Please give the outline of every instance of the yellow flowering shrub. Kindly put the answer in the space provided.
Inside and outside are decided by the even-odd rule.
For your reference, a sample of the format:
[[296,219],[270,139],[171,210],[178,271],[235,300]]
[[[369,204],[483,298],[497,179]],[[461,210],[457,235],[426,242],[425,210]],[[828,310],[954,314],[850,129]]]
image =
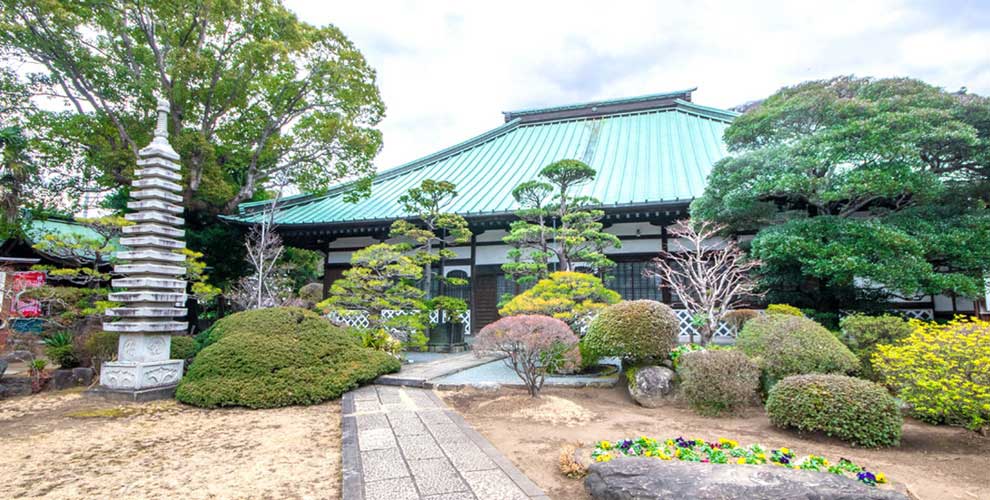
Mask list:
[[896,391],[899,397],[912,406],[914,415],[928,422],[961,425],[973,430],[990,427],[990,322],[969,318],[959,317],[946,324],[941,324],[912,321],[915,330],[907,337],[891,345],[879,345],[872,361],[874,368],[881,376],[884,383]]
[[514,297],[499,310],[500,316],[531,315],[541,315],[554,317],[563,321],[577,331],[576,324],[587,317],[592,316],[605,307],[620,301],[619,294],[606,288],[600,279],[590,274],[560,271],[550,274],[549,278],[541,280],[532,288]]

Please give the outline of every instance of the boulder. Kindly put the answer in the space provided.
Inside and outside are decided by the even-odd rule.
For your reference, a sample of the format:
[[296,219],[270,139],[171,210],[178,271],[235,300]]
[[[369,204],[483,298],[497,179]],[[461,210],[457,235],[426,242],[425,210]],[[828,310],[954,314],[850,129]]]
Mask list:
[[94,369],[85,367],[79,367],[71,369],[57,369],[52,372],[50,384],[51,389],[56,390],[60,390],[80,386],[87,386],[92,383],[94,376]]
[[2,379],[5,373],[8,366],[8,362],[6,360],[0,359],[0,379]]
[[32,393],[32,381],[30,377],[14,375],[16,376],[8,376],[2,380],[0,380],[0,399],[29,395]]
[[664,366],[642,366],[634,370],[634,375],[627,381],[630,394],[635,401],[642,406],[649,408],[655,408],[664,404],[664,398],[672,393],[674,389],[675,372]]
[[836,500],[908,500],[907,496],[897,491],[868,486],[850,478],[825,472],[786,469],[772,466],[698,463],[643,458],[624,457],[605,462],[597,462],[592,465],[585,480],[585,487],[593,499],[612,500],[631,500],[689,498],[703,500],[709,499],[728,500],[738,499],[773,500],[779,499]]

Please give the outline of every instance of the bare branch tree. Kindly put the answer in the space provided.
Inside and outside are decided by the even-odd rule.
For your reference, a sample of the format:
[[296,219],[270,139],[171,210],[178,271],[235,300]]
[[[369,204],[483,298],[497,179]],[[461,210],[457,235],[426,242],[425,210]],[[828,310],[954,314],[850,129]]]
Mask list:
[[725,238],[721,245],[711,245],[726,226],[707,221],[680,220],[668,230],[672,236],[686,241],[685,247],[679,251],[663,250],[648,269],[644,270],[644,276],[659,278],[662,286],[668,286],[675,292],[698,326],[702,346],[709,343],[726,313],[735,308],[745,305],[747,301],[759,296],[754,290],[755,284],[748,273],[760,265],[759,261],[747,259],[734,241]]
[[244,309],[255,309],[280,305],[286,298],[286,283],[278,262],[284,251],[282,239],[277,232],[275,217],[278,212],[281,193],[280,189],[279,194],[264,210],[260,222],[251,226],[245,244],[247,255],[246,259],[253,272],[239,281],[230,295],[232,300]]

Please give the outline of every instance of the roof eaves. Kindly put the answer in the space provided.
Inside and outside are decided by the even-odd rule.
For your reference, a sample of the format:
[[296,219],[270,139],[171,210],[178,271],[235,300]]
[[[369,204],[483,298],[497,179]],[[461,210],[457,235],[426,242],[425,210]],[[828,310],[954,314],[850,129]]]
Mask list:
[[726,122],[730,122],[742,114],[737,112],[711,107],[699,105],[692,102],[677,99],[675,101],[679,108],[682,108],[700,115],[710,118],[721,120]]

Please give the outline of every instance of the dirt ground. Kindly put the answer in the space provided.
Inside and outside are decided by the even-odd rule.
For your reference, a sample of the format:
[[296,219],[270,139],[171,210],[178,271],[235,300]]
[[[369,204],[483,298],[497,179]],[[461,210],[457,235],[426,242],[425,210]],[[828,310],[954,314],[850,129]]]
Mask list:
[[124,405],[109,403],[74,390],[4,400],[0,400],[0,483],[4,498],[104,498],[277,499],[288,498],[311,499],[339,499],[340,469],[340,408],[337,402],[315,406],[265,410],[230,409],[204,410],[178,404],[174,401]]
[[496,393],[467,390],[440,393],[441,397],[461,414],[552,498],[569,500],[587,498],[582,481],[569,479],[558,472],[558,451],[567,444],[587,445],[601,439],[612,440],[642,436],[658,438],[700,438],[712,441],[720,437],[738,440],[742,444],[758,443],[772,447],[789,447],[799,455],[818,454],[834,460],[845,457],[874,471],[883,472],[894,481],[903,483],[913,495],[924,500],[961,499],[990,499],[990,439],[962,429],[929,425],[912,420],[905,422],[901,447],[879,450],[854,448],[824,436],[798,434],[778,429],[771,425],[760,408],[756,407],[734,417],[710,418],[698,416],[685,406],[674,402],[668,407],[653,409],[638,407],[622,386],[612,389],[544,389],[542,397],[535,401],[521,390],[503,389]]

